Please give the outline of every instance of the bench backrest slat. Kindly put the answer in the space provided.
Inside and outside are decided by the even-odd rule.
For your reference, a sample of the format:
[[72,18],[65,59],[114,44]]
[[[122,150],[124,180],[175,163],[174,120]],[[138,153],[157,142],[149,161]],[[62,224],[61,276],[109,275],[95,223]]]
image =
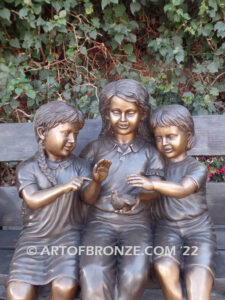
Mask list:
[[[33,123],[14,123],[10,124],[0,124],[0,161],[21,161],[26,159],[32,156],[37,150],[37,144],[34,132]],[[78,137],[77,146],[74,153],[78,154],[86,144],[93,140],[97,138],[101,128],[101,120],[97,119],[98,120],[86,120],[84,128],[80,132]]]
[[[34,134],[33,125],[32,123],[14,123],[12,124],[0,124],[0,161],[18,161],[26,159],[33,155],[37,149],[37,145]],[[190,155],[225,155],[225,115],[214,115],[210,116],[195,116],[194,119],[196,131],[196,146],[190,151]],[[97,138],[101,128],[101,119],[95,120],[86,120],[84,127],[79,134],[78,139],[78,144],[74,153],[79,153],[82,148],[89,142]]]
[[194,120],[196,135],[196,144],[194,148],[188,153],[191,155],[203,155],[214,156],[225,155],[225,115],[209,115],[205,116],[194,116]]

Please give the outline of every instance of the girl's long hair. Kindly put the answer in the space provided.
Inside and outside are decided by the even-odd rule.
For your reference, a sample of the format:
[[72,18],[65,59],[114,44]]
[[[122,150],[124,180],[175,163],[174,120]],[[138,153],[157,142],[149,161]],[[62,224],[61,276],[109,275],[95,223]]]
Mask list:
[[48,166],[46,160],[45,145],[45,141],[40,139],[37,133],[38,128],[42,128],[45,135],[50,129],[55,127],[62,123],[71,122],[69,123],[74,123],[78,126],[79,130],[83,127],[84,123],[84,118],[81,112],[74,107],[62,101],[53,101],[48,103],[41,106],[37,111],[34,118],[34,127],[36,136],[38,143],[38,154],[37,156],[39,168],[53,186],[57,184],[56,180]]

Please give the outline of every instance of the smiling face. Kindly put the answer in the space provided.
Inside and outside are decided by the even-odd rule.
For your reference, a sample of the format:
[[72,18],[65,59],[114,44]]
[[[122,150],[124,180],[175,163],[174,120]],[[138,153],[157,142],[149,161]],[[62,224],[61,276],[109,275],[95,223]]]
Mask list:
[[136,104],[135,103],[126,101],[121,98],[114,96],[111,101],[110,106],[109,114],[109,118],[114,134],[115,139],[120,142],[128,142],[134,139],[141,117],[140,112]]
[[174,162],[183,160],[186,156],[186,152],[188,147],[188,141],[189,133],[187,133],[182,130],[176,126],[169,126],[165,127],[156,127],[154,130],[155,139],[158,150],[167,158]]
[[79,130],[77,126],[73,123],[72,123],[66,122],[68,123],[62,123],[55,127],[48,130],[46,134],[45,134],[39,130],[38,133],[40,139],[44,140],[45,150],[48,157],[53,160],[59,160],[69,156],[74,149],[76,145],[76,141]]

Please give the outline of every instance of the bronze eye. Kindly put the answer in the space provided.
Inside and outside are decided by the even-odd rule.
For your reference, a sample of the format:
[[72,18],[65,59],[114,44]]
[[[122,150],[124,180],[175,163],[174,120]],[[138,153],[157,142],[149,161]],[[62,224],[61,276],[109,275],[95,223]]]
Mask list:
[[127,116],[132,116],[137,112],[133,111],[129,111],[127,114],[129,115]]
[[120,111],[116,110],[113,110],[112,113],[116,115],[120,115]]
[[168,136],[171,140],[172,139],[176,138],[176,135],[172,134]]
[[158,136],[155,136],[156,143],[157,142],[158,142],[162,141],[162,137]]

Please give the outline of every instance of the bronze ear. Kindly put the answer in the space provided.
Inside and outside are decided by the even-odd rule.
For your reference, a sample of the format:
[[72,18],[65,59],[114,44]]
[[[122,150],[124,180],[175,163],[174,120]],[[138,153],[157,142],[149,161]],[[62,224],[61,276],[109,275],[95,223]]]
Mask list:
[[193,144],[193,136],[191,132],[187,132],[187,139],[188,141],[187,146],[187,150],[190,150],[192,148]]
[[36,133],[39,138],[39,139],[44,140],[46,135],[46,131],[45,131],[44,127],[37,127],[36,132]]

